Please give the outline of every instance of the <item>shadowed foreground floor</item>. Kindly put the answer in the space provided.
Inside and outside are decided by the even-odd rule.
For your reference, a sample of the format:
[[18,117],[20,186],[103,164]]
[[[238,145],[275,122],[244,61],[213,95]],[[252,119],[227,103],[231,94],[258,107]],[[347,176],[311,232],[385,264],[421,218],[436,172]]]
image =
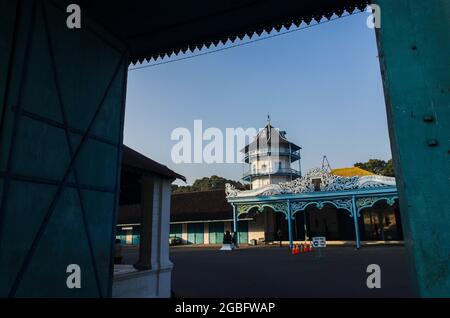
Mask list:
[[[366,247],[358,251],[351,247],[331,247],[324,250],[320,259],[316,252],[294,256],[290,255],[286,248],[249,248],[228,252],[220,251],[216,249],[196,248],[171,248],[171,259],[174,264],[174,268],[172,276],[172,287],[176,297],[198,297],[219,298],[236,297],[240,298],[281,297],[412,297],[413,293],[408,271],[404,247]],[[367,288],[366,281],[368,275],[365,270],[369,264],[378,264],[381,268],[381,289],[373,290]]]

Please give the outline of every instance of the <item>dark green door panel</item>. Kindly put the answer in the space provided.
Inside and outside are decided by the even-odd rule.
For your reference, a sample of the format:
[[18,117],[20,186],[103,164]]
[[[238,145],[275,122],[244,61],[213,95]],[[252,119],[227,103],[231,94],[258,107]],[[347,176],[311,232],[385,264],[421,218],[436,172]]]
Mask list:
[[395,0],[376,0],[381,9],[381,27],[377,32],[386,100],[390,136],[400,199],[400,209],[405,241],[412,267],[413,276],[417,283],[417,288],[419,296],[440,297],[450,297],[450,194],[450,123],[450,2],[446,0]]
[[170,224],[170,237],[176,237],[181,239],[182,237],[182,224]]
[[187,226],[188,244],[203,244],[204,242],[204,224],[202,223],[188,223]]
[[237,242],[240,244],[247,244],[248,242],[248,221],[239,221],[238,224],[239,241]]
[[[3,107],[0,130],[0,183],[1,187],[0,222],[0,297],[106,297],[111,295],[112,277],[112,260],[115,229],[125,97],[125,87],[128,62],[124,46],[117,42],[114,46],[104,40],[112,38],[106,32],[85,18],[82,30],[68,30],[65,13],[48,1],[22,1],[17,12],[19,22],[13,30],[9,19],[16,16],[15,4],[19,1],[0,1],[0,33],[0,97]],[[70,289],[66,287],[67,267],[72,263],[81,267],[81,289]],[[10,70],[7,86],[5,84],[5,70]]]
[[222,244],[224,235],[224,223],[222,222],[212,222],[214,223],[209,223],[209,243],[212,244]]
[[0,12],[7,12],[7,15],[2,15],[0,21],[0,127],[2,126],[3,112],[4,110],[6,94],[8,89],[8,79],[11,62],[12,53],[14,42],[13,43],[14,35],[14,27],[17,9],[17,1],[0,0]]

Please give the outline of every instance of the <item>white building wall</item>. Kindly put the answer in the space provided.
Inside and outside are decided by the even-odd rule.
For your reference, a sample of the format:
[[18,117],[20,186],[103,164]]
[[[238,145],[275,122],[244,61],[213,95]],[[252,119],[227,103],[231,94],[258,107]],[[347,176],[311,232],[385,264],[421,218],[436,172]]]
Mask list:
[[248,221],[248,235],[249,241],[253,239],[257,240],[258,241],[265,238],[265,231],[264,226],[265,228],[264,222],[264,218],[262,214],[258,214],[255,218],[256,219]]
[[209,242],[209,223],[205,222],[207,223],[204,223],[204,244],[209,244],[210,240]]
[[[291,168],[290,156],[279,156],[281,157],[255,158],[251,159],[250,164],[250,168],[252,173],[263,172],[261,173],[267,172],[276,173],[280,167],[282,169],[287,169]],[[276,184],[291,181],[291,176],[280,176],[272,175],[270,176],[263,176],[253,177],[252,182],[252,189],[257,189],[266,186],[270,184]]]
[[269,184],[270,184],[269,179],[269,177],[265,177],[265,176],[263,177],[256,177],[252,179],[252,189],[257,189],[265,186]]
[[187,229],[187,225],[188,224],[184,223],[182,225],[182,244],[187,244],[188,238]]
[[252,172],[256,172],[261,171],[259,172],[271,171],[275,172],[280,166],[280,162],[281,164],[281,168],[285,169],[291,167],[290,162],[290,158],[287,156],[281,156],[279,157],[270,157],[262,159],[261,158],[258,160],[255,158],[250,161],[251,169]]
[[261,188],[270,184],[277,184],[285,182],[291,181],[291,177],[289,176],[277,176],[271,175],[269,179],[269,176],[255,177],[252,180],[252,189],[256,189]]

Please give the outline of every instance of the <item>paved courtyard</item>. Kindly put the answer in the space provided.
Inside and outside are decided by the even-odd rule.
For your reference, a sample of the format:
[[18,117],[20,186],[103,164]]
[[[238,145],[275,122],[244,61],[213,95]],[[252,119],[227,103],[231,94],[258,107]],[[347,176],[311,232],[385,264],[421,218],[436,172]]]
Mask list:
[[[214,298],[241,297],[249,298],[268,297],[285,297],[289,298],[306,297],[412,297],[413,293],[408,271],[404,248],[397,246],[391,247],[366,247],[358,251],[351,247],[330,247],[325,249],[320,258],[314,253],[291,256],[286,248],[273,247],[261,248],[245,248],[230,252],[226,252],[208,248],[193,248],[181,247],[171,248],[171,259],[174,264],[172,280],[172,287],[176,297],[210,297]],[[369,264],[378,264],[381,268],[381,289],[375,290],[368,289],[366,285],[367,274],[366,269]]]

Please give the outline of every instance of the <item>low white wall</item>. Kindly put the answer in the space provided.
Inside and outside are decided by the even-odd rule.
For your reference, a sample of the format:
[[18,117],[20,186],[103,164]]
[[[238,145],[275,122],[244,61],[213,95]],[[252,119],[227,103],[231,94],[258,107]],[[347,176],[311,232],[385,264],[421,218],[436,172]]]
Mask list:
[[188,242],[187,225],[188,224],[184,223],[182,225],[182,244],[187,244]]
[[[137,271],[132,265],[116,265],[114,278],[113,280],[112,297],[115,298],[170,298],[171,294],[171,274],[172,266],[155,270]],[[118,271],[116,268],[118,266],[122,267]]]

